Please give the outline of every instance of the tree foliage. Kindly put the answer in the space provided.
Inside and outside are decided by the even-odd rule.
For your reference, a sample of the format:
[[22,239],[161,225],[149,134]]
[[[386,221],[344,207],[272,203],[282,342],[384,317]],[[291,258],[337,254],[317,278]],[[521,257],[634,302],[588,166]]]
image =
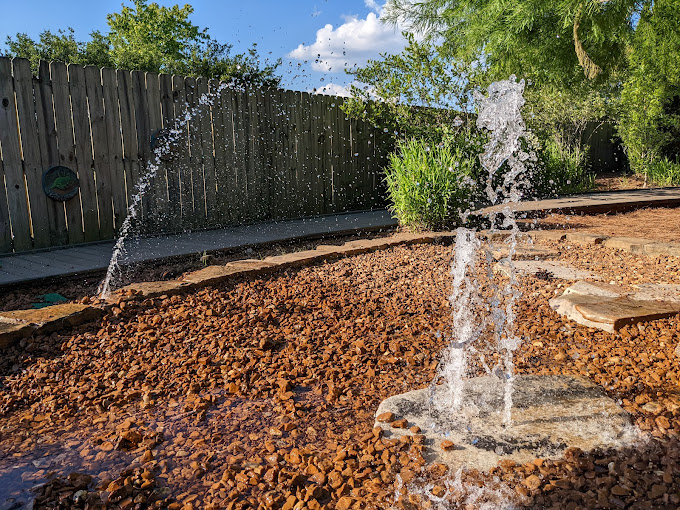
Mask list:
[[641,2],[636,0],[558,0],[547,2],[543,0],[519,0],[512,2],[501,0],[458,1],[454,0],[389,0],[386,20],[403,23],[415,32],[424,32],[431,40],[442,40],[444,49],[455,59],[469,65],[476,63],[485,67],[487,81],[507,78],[512,73],[538,83],[549,83],[555,86],[569,87],[585,79],[597,79],[601,81],[615,80],[626,66],[625,50],[633,32],[634,19],[639,12]]
[[248,52],[231,55],[232,45],[219,42],[211,38],[206,29],[202,29],[189,21],[194,9],[189,5],[167,7],[141,0],[133,0],[130,6],[123,5],[121,12],[107,14],[108,34],[93,31],[88,41],[77,41],[73,29],[59,30],[56,34],[47,30],[42,32],[36,41],[24,33],[19,33],[14,37],[7,37],[7,56],[28,58],[35,73],[40,60],[56,60],[69,63],[192,76],[202,76],[224,80],[233,80],[239,84],[274,86],[279,85],[280,79],[275,73],[281,62],[261,62],[254,44]]
[[471,102],[470,73],[441,54],[438,48],[430,43],[417,41],[412,34],[405,34],[409,43],[400,55],[382,55],[382,60],[369,60],[366,66],[348,71],[359,82],[367,85],[362,88],[353,84],[351,88],[352,96],[344,105],[346,113],[380,126],[395,138],[418,138],[427,140],[432,143],[440,143],[450,130],[448,126],[456,122],[456,116],[466,124],[470,123]]
[[679,169],[673,169],[672,164],[680,164],[680,3],[676,0],[658,0],[652,5],[648,6],[642,11],[629,56],[631,72],[623,87],[619,131],[624,141],[632,167],[640,173],[647,174],[656,170],[659,165],[675,175],[680,173]]

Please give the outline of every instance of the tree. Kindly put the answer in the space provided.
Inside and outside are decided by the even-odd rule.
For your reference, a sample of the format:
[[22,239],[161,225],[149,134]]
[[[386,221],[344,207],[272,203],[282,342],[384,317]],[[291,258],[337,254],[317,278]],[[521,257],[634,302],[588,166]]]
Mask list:
[[[659,0],[643,9],[629,54],[630,75],[625,82],[622,91],[619,131],[625,144],[632,167],[638,172],[646,175],[660,166],[675,176],[676,181],[665,184],[680,184],[677,178],[680,174],[680,3],[676,0]],[[664,181],[668,176],[661,175],[659,180]]]
[[110,66],[123,69],[206,77],[224,80],[233,80],[239,84],[274,86],[279,85],[280,79],[275,73],[281,62],[260,62],[255,44],[247,53],[231,55],[232,45],[220,43],[211,38],[207,31],[193,24],[189,19],[194,9],[189,5],[167,7],[141,0],[132,0],[131,6],[123,6],[120,12],[106,15],[110,33],[91,32],[89,41],[81,42],[76,40],[73,29],[61,30],[56,34],[49,31],[42,32],[37,42],[22,32],[7,38],[7,56],[29,58],[35,73],[40,60],[55,60],[83,65]]
[[206,29],[202,30],[188,19],[193,12],[191,5],[166,7],[153,3],[149,4],[144,0],[133,0],[131,7],[123,6],[121,12],[107,15],[107,21],[110,31],[108,35],[111,56],[115,66],[119,68],[159,72],[174,73],[189,62],[192,51],[211,41]]
[[442,54],[436,46],[428,42],[418,42],[412,34],[405,33],[408,43],[402,54],[392,55],[383,54],[381,60],[369,60],[366,66],[346,71],[354,76],[357,82],[367,84],[364,88],[353,85],[351,89],[352,96],[344,106],[346,113],[380,126],[396,138],[421,138],[433,143],[439,143],[453,125],[457,116],[467,124],[471,106],[470,73]]
[[56,34],[48,30],[41,32],[37,41],[32,39],[25,33],[17,33],[15,38],[8,37],[6,42],[8,50],[6,54],[11,57],[19,57],[28,59],[34,72],[38,71],[39,60],[52,61],[59,61],[84,65],[97,65],[101,67],[106,67],[112,65],[107,38],[96,30],[90,34],[91,39],[87,42],[80,42],[75,39],[75,35],[72,27],[66,30],[58,30]]
[[626,50],[633,33],[634,22],[643,4],[649,4],[653,0],[557,0],[549,2],[542,0],[519,0],[512,2],[500,0],[459,1],[451,0],[425,0],[414,2],[407,0],[389,0],[386,19],[393,23],[400,21],[412,30],[426,33],[433,40],[442,39],[444,47],[451,56],[467,65],[477,63],[487,68],[486,78],[491,81],[515,74],[538,83],[547,83],[568,88],[584,79],[615,80],[626,66]]

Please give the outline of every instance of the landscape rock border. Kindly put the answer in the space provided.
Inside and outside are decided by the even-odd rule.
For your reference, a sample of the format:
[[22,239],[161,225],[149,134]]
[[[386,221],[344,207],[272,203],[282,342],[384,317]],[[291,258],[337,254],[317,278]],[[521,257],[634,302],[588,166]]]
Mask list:
[[534,240],[557,241],[564,240],[582,244],[601,245],[608,248],[621,250],[636,254],[642,254],[652,256],[664,255],[671,256],[680,257],[680,243],[670,243],[635,237],[621,237],[583,232],[574,232],[555,230],[538,230],[526,232],[526,236]]
[[[253,276],[288,268],[380,250],[400,245],[420,244],[438,242],[444,239],[455,239],[455,232],[397,233],[390,237],[350,241],[338,246],[332,245],[321,245],[314,249],[267,257],[263,260],[248,259],[231,262],[223,266],[209,266],[201,270],[188,273],[174,280],[135,283],[119,289],[108,301],[88,305],[72,303],[52,306],[45,309],[0,312],[0,349],[5,349],[34,334],[46,334],[63,330],[98,319],[108,307],[114,306],[122,301],[146,299],[177,294],[221,283],[236,276],[249,275]],[[568,232],[553,230],[536,230],[522,234],[534,240],[564,240],[588,244],[601,244],[609,248],[620,249],[638,254],[680,256],[680,243],[664,243],[642,238],[614,237],[590,233]],[[508,233],[481,231],[478,236],[494,242],[508,237]]]
[[94,304],[81,304],[71,303],[39,309],[20,310],[0,312],[0,349],[5,349],[34,334],[46,334],[67,329],[71,327],[95,320],[102,316],[107,308],[118,305],[121,301],[140,300],[178,294],[221,283],[237,276],[255,276],[287,268],[298,267],[313,263],[385,249],[400,245],[431,243],[455,237],[455,232],[427,232],[425,233],[397,233],[391,237],[350,241],[338,246],[332,245],[321,245],[314,249],[267,257],[263,260],[249,259],[230,262],[225,265],[208,266],[200,270],[187,273],[177,279],[171,280],[134,283],[117,290],[108,300]]

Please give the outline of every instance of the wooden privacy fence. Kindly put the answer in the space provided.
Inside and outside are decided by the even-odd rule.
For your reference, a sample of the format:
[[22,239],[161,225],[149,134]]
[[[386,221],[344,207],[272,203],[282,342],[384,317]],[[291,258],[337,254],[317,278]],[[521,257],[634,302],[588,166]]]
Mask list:
[[[206,79],[41,62],[37,78],[32,75],[28,60],[0,58],[0,253],[113,239],[121,226],[141,178],[154,170],[154,142],[171,139],[143,196],[138,227],[148,233],[204,229],[263,220],[291,218],[371,208],[385,203],[380,170],[391,147],[381,130],[363,122],[346,118],[340,107],[345,99],[277,89],[237,90]],[[72,198],[62,201],[48,197],[43,188],[43,172],[60,165],[76,171],[80,188]]]
[[594,171],[599,173],[606,172],[615,172],[628,170],[629,166],[628,160],[624,150],[623,145],[617,133],[615,123],[607,121],[605,122],[588,122],[582,134],[581,140],[585,144],[589,146],[589,162],[590,166]]

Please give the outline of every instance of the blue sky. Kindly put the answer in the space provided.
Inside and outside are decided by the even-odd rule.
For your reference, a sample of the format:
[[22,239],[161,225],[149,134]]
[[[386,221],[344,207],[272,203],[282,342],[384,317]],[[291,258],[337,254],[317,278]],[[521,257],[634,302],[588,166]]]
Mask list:
[[[384,0],[234,0],[222,1],[210,0],[176,1],[156,0],[162,5],[190,3],[195,9],[191,21],[201,27],[208,27],[210,35],[219,41],[232,43],[236,52],[244,51],[253,43],[257,43],[260,55],[274,60],[283,58],[281,73],[284,87],[300,90],[325,89],[329,93],[342,93],[351,78],[344,73],[344,68],[365,63],[367,58],[377,58],[380,52],[397,53],[403,48],[404,42],[400,32],[380,21]],[[42,0],[30,0],[26,2],[5,2],[0,20],[0,43],[3,48],[7,37],[22,31],[35,38],[44,29],[74,28],[78,40],[86,40],[91,30],[107,31],[106,14],[121,10],[121,0],[65,0],[61,2]]]

